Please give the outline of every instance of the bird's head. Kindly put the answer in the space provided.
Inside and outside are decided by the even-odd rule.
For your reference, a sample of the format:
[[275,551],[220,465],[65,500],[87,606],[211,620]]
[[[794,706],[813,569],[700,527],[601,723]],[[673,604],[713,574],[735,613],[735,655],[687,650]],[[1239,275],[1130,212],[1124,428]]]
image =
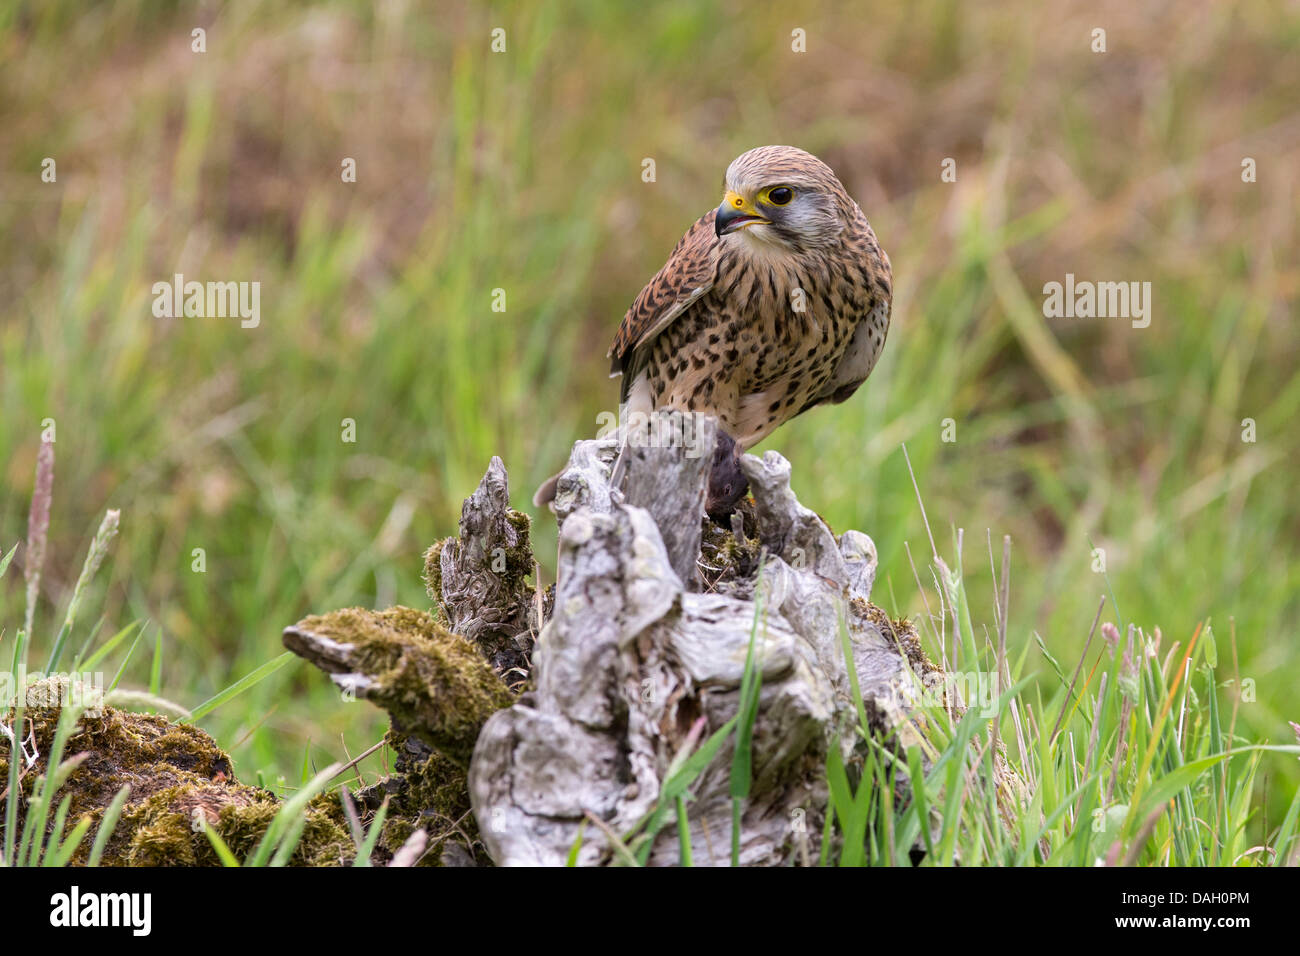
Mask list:
[[736,241],[752,240],[801,252],[813,251],[833,244],[848,225],[853,203],[831,169],[811,153],[789,146],[765,146],[753,149],[736,158],[728,168],[725,180],[725,195],[716,215],[715,230],[718,237],[737,236]]

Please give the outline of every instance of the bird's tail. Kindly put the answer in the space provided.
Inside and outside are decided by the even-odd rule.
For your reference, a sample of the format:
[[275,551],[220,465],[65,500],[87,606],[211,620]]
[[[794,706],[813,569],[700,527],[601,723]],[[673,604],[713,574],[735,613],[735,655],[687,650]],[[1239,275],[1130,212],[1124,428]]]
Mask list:
[[540,508],[550,503],[556,496],[558,480],[562,472],[554,475],[547,479],[537,490],[534,495],[532,500],[534,506]]
[[610,477],[610,488],[621,490],[625,475],[627,465],[626,458],[628,451],[628,444],[624,440],[620,445],[619,452],[612,467]]
[[[558,480],[564,472],[560,472],[547,479],[536,491],[532,500],[535,507],[541,508],[551,503],[556,498]],[[621,446],[611,472],[610,487],[620,489],[626,468],[626,459],[627,445],[625,441]]]

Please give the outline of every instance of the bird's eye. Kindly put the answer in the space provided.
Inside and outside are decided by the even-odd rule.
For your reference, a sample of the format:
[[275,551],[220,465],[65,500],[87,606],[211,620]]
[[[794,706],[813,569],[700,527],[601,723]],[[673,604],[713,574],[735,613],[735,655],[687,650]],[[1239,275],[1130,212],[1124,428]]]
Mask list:
[[768,202],[773,205],[782,206],[786,205],[793,199],[794,193],[791,188],[784,186],[777,186],[768,191]]

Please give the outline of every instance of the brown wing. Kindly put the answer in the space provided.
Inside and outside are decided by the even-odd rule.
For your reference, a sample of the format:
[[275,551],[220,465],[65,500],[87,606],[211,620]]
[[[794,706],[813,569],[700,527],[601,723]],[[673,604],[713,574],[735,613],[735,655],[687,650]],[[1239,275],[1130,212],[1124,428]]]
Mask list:
[[641,291],[625,315],[609,354],[611,361],[611,377],[623,374],[621,401],[626,399],[628,390],[649,347],[664,329],[713,286],[716,273],[717,241],[714,225],[716,210],[711,210],[688,229],[663,266]]
[[839,404],[851,397],[870,375],[883,349],[888,329],[892,296],[877,300],[875,305],[859,324],[831,376],[819,394],[811,398],[798,413],[802,414],[815,406],[825,404]]

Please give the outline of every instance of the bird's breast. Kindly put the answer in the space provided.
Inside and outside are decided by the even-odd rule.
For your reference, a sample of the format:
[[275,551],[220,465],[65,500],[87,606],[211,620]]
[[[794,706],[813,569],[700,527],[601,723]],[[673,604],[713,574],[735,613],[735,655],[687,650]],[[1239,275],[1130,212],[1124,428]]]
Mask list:
[[723,255],[713,288],[662,335],[652,351],[646,388],[656,407],[672,407],[717,415],[732,436],[746,448],[754,444],[833,387],[832,379],[869,308],[871,295],[856,282],[856,271],[813,259]]

